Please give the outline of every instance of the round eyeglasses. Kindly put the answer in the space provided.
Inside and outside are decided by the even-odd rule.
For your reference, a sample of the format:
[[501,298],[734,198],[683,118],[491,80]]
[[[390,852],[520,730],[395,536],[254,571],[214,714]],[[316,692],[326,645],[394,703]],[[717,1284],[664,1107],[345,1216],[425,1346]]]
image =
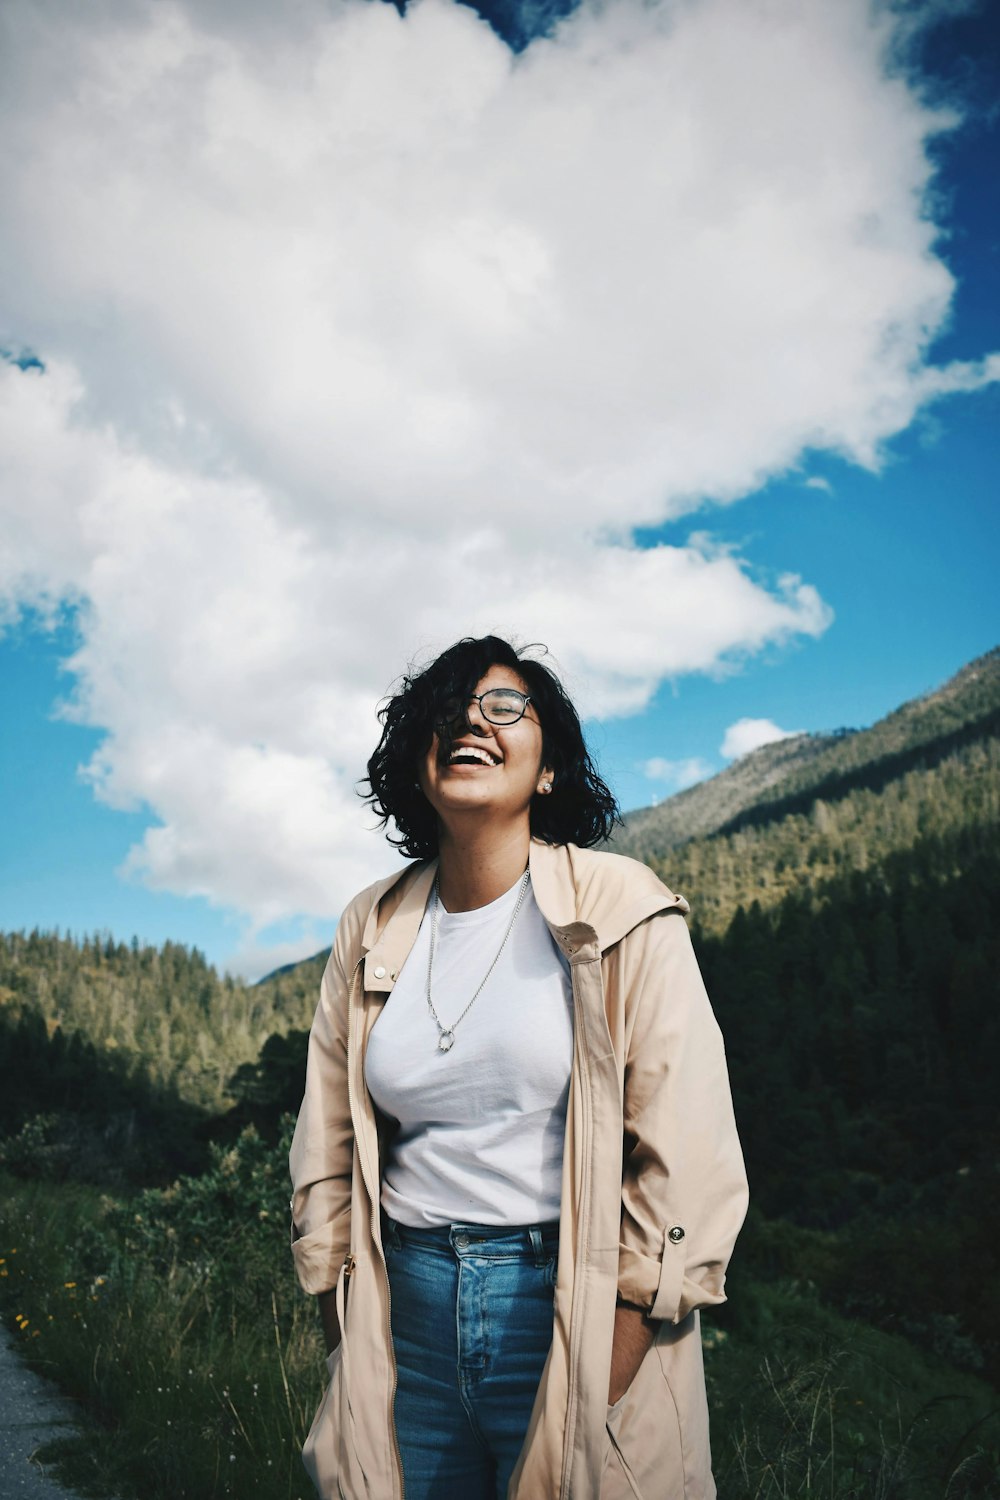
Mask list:
[[466,712],[472,703],[477,703],[484,719],[497,726],[512,725],[521,719],[532,700],[530,696],[511,688],[495,688],[478,695],[471,695],[464,705],[461,699],[454,697],[447,699],[439,712],[437,722],[442,725],[451,724]]

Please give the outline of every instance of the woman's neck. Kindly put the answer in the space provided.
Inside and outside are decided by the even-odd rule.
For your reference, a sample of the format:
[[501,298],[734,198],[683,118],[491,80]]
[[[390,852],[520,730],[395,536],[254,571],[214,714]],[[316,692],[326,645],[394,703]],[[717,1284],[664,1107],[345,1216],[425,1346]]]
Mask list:
[[441,828],[439,848],[440,859],[438,877],[440,898],[446,911],[457,912],[480,908],[499,898],[515,884],[527,867],[531,833],[527,827],[517,826],[498,836],[496,829],[483,830],[482,835],[458,838]]

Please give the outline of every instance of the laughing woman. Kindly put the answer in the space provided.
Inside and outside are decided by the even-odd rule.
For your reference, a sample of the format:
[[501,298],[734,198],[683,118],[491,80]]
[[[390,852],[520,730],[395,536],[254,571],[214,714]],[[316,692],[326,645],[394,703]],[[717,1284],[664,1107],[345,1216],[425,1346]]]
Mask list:
[[328,1346],[330,1382],[306,1443],[304,1459],[324,1500],[705,1500],[713,1494],[698,1308],[722,1303],[725,1268],[747,1206],[746,1184],[720,1037],[690,945],[684,903],[639,862],[589,848],[609,836],[616,803],[591,764],[575,709],[551,671],[497,637],[461,641],[406,681],[382,712],[383,736],[368,765],[370,802],[412,864],[359,894],[341,917],[311,1034],[305,1094],[291,1150],[293,1251],[302,1287],[318,1296]]

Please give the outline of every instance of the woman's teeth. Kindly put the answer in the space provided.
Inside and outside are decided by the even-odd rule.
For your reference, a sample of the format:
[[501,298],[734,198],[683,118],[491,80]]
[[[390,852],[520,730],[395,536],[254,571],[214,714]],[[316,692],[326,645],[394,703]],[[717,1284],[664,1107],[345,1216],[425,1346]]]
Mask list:
[[477,748],[462,746],[454,749],[449,758],[449,764],[455,764],[464,761],[473,761],[493,768],[499,761],[487,751]]

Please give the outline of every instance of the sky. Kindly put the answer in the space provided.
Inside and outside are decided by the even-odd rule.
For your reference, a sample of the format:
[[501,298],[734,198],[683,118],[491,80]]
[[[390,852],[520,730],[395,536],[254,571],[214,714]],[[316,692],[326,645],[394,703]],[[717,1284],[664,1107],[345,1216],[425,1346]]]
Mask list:
[[1000,639],[996,505],[1000,403],[1000,17],[990,5],[806,0],[602,0],[556,15],[561,5],[418,0],[403,13],[379,0],[302,0],[281,9],[225,0],[111,0],[85,13],[65,0],[7,0],[0,15],[0,878],[0,930],[37,927],[198,945],[218,967],[251,977],[325,946],[349,896],[397,862],[355,791],[378,734],[377,705],[404,670],[462,635],[490,630],[547,646],[585,716],[589,739],[624,808],[662,799],[779,734],[865,725],[943,680]]

